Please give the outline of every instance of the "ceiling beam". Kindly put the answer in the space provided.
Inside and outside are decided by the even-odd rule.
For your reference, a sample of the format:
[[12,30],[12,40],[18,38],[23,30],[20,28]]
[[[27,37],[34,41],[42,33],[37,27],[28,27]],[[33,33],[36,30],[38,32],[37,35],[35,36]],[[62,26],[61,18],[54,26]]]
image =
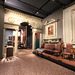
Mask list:
[[41,6],[34,14],[36,14],[36,13],[40,11],[38,10],[40,10],[49,2],[51,1],[49,0]]
[[47,16],[51,15],[52,13],[57,11],[58,10],[62,8],[62,6],[58,6],[58,7],[53,8],[55,9],[50,10]]
[[[39,8],[36,7],[27,3],[20,0],[17,0],[20,2],[30,6],[34,8],[39,9]],[[46,11],[41,9],[43,11],[47,13],[49,12]]]
[[75,0],[70,0],[70,2],[66,5],[68,5],[75,1]]
[[64,4],[58,0],[56,0],[54,1],[60,4],[60,5],[65,6],[65,4]]
[[5,4],[5,8],[6,8],[19,12],[26,14],[33,16],[44,19],[45,17],[40,16],[30,13],[20,9],[10,6]]
[[75,0],[70,0],[70,2],[73,2]]

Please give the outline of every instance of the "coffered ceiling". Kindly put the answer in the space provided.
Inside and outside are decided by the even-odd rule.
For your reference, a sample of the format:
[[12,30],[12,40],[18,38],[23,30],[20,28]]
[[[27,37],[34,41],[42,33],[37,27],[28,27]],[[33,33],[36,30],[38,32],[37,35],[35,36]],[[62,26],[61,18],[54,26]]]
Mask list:
[[16,9],[25,13],[35,16],[42,18],[44,18],[51,14],[57,10],[63,7],[63,8],[69,5],[75,1],[73,0],[5,0],[5,3],[4,3],[6,7],[7,7],[11,8]]

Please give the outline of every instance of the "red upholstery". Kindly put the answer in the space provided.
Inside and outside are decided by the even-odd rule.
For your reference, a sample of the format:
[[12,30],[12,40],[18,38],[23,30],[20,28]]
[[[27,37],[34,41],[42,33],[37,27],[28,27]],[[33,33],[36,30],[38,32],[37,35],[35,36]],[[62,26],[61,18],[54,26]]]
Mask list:
[[44,48],[44,41],[41,45],[41,48]]
[[44,46],[45,49],[50,49],[50,44],[45,44],[45,48]]
[[53,50],[55,49],[55,44],[50,44],[50,49]]
[[56,53],[60,53],[60,51],[56,50],[52,52]]
[[66,54],[67,56],[68,54],[68,58],[71,54],[71,52],[72,44],[67,44],[66,47],[66,52],[64,52],[62,53],[63,57],[64,59]]
[[54,50],[49,49],[45,49],[45,51],[50,51],[50,52]]
[[58,53],[61,53],[61,43],[58,43],[57,46],[56,50],[52,52],[54,52],[54,54],[58,55]]
[[47,49],[54,50],[55,48],[55,44],[45,44],[45,49]]
[[60,51],[61,49],[61,43],[58,43],[57,46],[56,50]]
[[71,53],[72,44],[67,44],[66,47],[66,52]]
[[64,52],[64,55],[71,55],[71,53]]
[[45,44],[45,53],[47,51],[48,52],[52,52],[55,48],[55,44]]

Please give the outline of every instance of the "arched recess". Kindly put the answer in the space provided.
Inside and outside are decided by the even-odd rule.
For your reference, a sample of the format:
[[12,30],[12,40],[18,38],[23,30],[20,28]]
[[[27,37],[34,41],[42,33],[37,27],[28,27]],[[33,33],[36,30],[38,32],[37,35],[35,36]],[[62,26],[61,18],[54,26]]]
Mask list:
[[22,48],[26,48],[31,49],[32,47],[31,48],[32,44],[32,32],[31,25],[27,22],[22,22],[20,25],[19,30],[20,28],[21,34],[21,43],[24,47]]
[[15,36],[15,44],[14,55],[17,56],[18,52],[17,46],[18,44],[17,45],[18,39],[18,35],[19,25],[15,24],[13,24],[5,22],[4,24],[3,35],[3,48],[2,53],[4,58],[4,54],[5,42],[5,33],[6,29],[14,29],[16,31]]
[[[18,39],[18,34],[19,26],[21,25],[13,24],[5,22],[4,24],[3,35],[3,50],[2,53],[4,58],[4,53],[5,41],[5,31],[7,28],[10,29],[15,29],[16,33],[15,34],[15,46],[14,55],[17,56],[18,55],[18,51],[17,47],[18,43],[17,45]],[[32,30],[32,53],[35,49],[35,33],[38,32],[39,32],[40,36],[40,38],[38,39],[40,39],[39,43],[39,47],[41,47],[41,44],[43,40],[42,39],[42,29],[41,28],[37,28],[33,27],[31,28]]]

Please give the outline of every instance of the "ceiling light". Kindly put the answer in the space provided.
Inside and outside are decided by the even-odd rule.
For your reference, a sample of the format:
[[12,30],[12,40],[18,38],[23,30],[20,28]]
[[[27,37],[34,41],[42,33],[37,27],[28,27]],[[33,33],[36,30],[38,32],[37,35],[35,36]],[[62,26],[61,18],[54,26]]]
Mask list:
[[6,3],[6,0],[5,1]]
[[34,15],[36,15],[40,12],[36,12],[36,14]]
[[29,25],[30,25],[30,24],[29,23]]

